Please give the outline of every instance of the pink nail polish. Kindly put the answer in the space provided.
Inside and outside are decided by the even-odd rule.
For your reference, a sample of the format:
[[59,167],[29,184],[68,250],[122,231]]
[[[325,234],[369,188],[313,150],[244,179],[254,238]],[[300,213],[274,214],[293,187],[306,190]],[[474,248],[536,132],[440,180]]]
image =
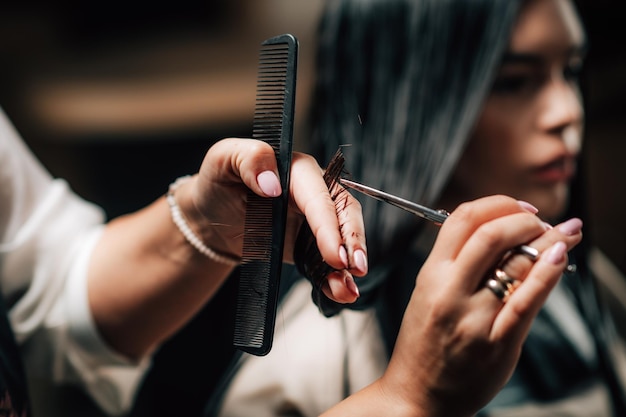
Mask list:
[[557,265],[563,261],[567,250],[567,245],[563,242],[557,242],[549,248],[545,253],[545,257],[546,261],[552,264]]
[[270,171],[265,171],[258,174],[257,178],[257,182],[259,186],[266,196],[271,197],[276,197],[280,195],[282,191],[280,182],[274,172]]
[[367,273],[368,269],[367,258],[363,250],[359,249],[354,252],[353,256],[356,268],[361,272],[363,273]]
[[569,236],[579,233],[581,230],[583,225],[582,220],[577,218],[573,218],[557,226],[557,229],[562,233]]
[[355,282],[352,276],[348,274],[347,273],[346,280],[346,285],[349,290],[358,297],[360,294],[358,287]]
[[539,213],[538,212],[539,210],[533,205],[527,202],[522,200],[518,200],[518,203],[522,208],[523,209],[533,214]]
[[349,264],[348,257],[346,249],[342,244],[339,249],[339,256],[342,263],[345,268],[348,268]]

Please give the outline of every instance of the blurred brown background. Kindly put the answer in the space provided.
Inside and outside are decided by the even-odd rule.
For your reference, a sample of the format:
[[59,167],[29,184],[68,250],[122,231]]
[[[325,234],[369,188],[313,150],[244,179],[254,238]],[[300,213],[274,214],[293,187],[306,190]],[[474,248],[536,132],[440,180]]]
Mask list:
[[250,136],[255,97],[258,48],[264,39],[284,33],[293,33],[301,41],[298,80],[298,115],[303,114],[310,82],[314,32],[321,1],[181,0],[162,4],[157,2],[111,0],[106,2],[3,0],[0,7],[0,103],[28,143],[54,175],[66,178],[79,193],[104,207],[112,217],[148,203],[163,193],[170,181],[180,174],[194,172],[212,141],[228,136]]
[[[79,194],[102,205],[111,217],[138,208],[162,194],[173,177],[195,171],[210,143],[226,136],[249,136],[255,97],[257,53],[261,40],[288,31],[300,40],[296,126],[296,147],[301,147],[302,127],[311,85],[316,22],[324,0],[212,0],[181,0],[160,5],[154,2],[112,0],[102,3],[65,0],[49,1],[38,0],[4,1],[0,7],[0,103],[33,149],[54,175],[66,177]],[[582,15],[588,29],[591,47],[583,85],[588,102],[586,154],[592,225],[585,230],[622,270],[626,272],[626,232],[624,167],[626,123],[622,114],[626,104],[625,7],[620,0],[580,0]]]
[[[158,2],[110,0],[106,2],[3,0],[0,6],[0,103],[30,146],[53,174],[66,178],[78,193],[104,207],[110,217],[134,210],[162,195],[174,177],[196,171],[207,148],[217,139],[230,136],[250,136],[255,97],[257,53],[261,40],[289,31],[300,40],[296,128],[296,148],[302,147],[303,123],[313,77],[312,68],[316,23],[323,0],[231,0]],[[625,7],[620,0],[581,0],[582,15],[592,43],[583,84],[588,106],[585,180],[589,188],[591,221],[586,234],[608,254],[622,271],[626,271],[626,204],[625,191],[626,121],[623,115],[626,104]]]
[[626,153],[626,27],[624,20],[626,13],[626,3],[620,0],[583,0],[581,4],[582,16],[586,24],[590,42],[590,49],[584,81],[584,90],[587,100],[587,127],[585,161],[587,165],[586,180],[589,196],[589,207],[592,223],[585,229],[587,234],[616,264],[622,272],[626,272],[626,167],[625,159]]

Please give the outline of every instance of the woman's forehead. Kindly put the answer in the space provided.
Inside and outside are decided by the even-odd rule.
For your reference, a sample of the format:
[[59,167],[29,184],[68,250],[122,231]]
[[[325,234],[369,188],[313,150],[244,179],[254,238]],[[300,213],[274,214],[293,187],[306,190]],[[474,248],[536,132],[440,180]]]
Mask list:
[[572,2],[568,0],[527,0],[523,4],[519,17],[512,34],[509,50],[516,52],[531,52],[554,53],[583,47],[586,41],[583,27]]

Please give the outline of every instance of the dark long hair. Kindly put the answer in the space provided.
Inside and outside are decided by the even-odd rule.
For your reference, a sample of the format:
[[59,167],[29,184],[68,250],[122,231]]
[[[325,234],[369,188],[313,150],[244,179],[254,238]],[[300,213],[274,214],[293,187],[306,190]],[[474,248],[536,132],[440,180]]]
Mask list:
[[[317,62],[317,82],[310,121],[312,126],[311,151],[322,161],[328,161],[339,146],[345,145],[346,167],[354,179],[425,204],[436,202],[463,151],[490,87],[502,54],[508,43],[520,1],[505,0],[329,0],[320,26]],[[395,208],[369,199],[362,199],[371,264],[384,259],[406,247],[419,226],[419,221]]]

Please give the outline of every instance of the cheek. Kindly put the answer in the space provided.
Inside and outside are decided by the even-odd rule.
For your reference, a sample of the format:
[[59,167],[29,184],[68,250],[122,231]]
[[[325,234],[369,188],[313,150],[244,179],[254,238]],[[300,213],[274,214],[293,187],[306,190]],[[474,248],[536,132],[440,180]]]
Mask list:
[[483,112],[477,123],[473,136],[472,141],[484,149],[488,147],[496,148],[500,151],[505,151],[515,147],[515,144],[520,142],[520,137],[524,137],[528,132],[524,132],[524,127],[529,126],[530,123],[520,111],[516,111],[507,107],[500,105],[497,100],[490,100],[485,107]]
[[493,99],[488,101],[474,131],[470,144],[475,155],[483,154],[491,161],[491,165],[496,166],[505,171],[507,167],[514,169],[523,165],[523,161],[530,151],[531,140],[533,136],[532,131],[532,115],[528,108],[511,108]]
[[512,124],[494,114],[485,113],[480,119],[473,133],[463,158],[466,164],[474,164],[476,169],[486,175],[493,175],[497,173],[502,173],[511,163],[512,156],[514,155],[513,143],[514,131],[512,131]]
[[523,150],[520,144],[521,133],[515,129],[520,125],[512,120],[510,114],[503,115],[498,112],[491,112],[486,110],[480,118],[454,175],[454,182],[468,194],[466,197],[474,198],[486,195],[512,192],[516,179],[521,168],[523,157]]

